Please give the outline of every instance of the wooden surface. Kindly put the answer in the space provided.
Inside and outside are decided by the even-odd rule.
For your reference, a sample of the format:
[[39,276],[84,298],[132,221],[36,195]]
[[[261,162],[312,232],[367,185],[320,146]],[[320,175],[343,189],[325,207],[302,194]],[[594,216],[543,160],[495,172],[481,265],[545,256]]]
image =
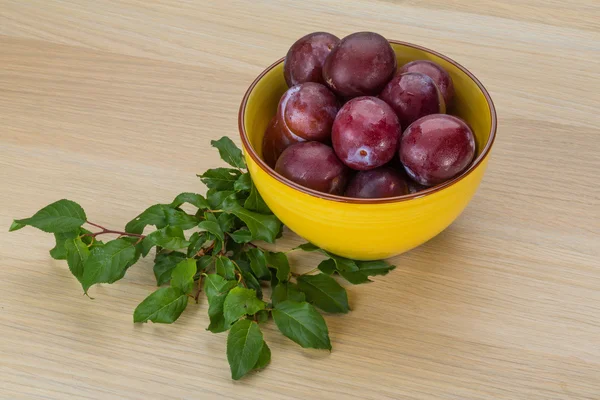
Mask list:
[[[563,1],[471,0],[204,1],[196,0],[0,0],[0,393],[1,399],[158,399],[176,398],[287,399],[600,399],[600,3],[596,0]],[[173,326],[132,324],[132,309],[155,288],[150,259],[130,269],[124,280],[92,289],[93,301],[85,297],[64,262],[49,258],[52,236],[30,228],[8,234],[11,218],[28,216],[50,202],[64,197],[80,201],[93,221],[118,229],[148,205],[169,200],[178,192],[202,190],[195,173],[220,164],[207,142],[226,133],[237,140],[237,109],[244,91],[258,73],[283,54],[295,39],[317,29],[343,36],[357,30],[374,30],[390,38],[412,42],[441,51],[470,69],[489,88],[499,113],[499,132],[487,174],[474,200],[456,223],[428,244],[392,260],[399,268],[371,284],[349,288],[353,313],[327,317],[334,349],[332,353],[303,350],[268,326],[265,335],[274,356],[269,368],[238,382],[231,382],[225,355],[225,336],[205,332],[207,305],[191,306]],[[319,258],[296,254],[293,260],[299,269],[312,267]],[[300,241],[291,233],[277,247],[286,249]]]

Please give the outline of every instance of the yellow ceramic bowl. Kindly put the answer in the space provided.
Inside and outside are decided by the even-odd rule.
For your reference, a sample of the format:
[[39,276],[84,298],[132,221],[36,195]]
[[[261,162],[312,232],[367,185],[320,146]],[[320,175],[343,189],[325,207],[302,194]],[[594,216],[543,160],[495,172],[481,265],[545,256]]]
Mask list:
[[326,194],[303,187],[283,177],[267,166],[261,158],[261,143],[267,124],[275,113],[279,99],[287,89],[283,74],[283,60],[278,61],[269,67],[253,82],[242,101],[239,113],[239,128],[249,171],[257,188],[267,204],[286,226],[306,240],[333,253],[350,258],[365,260],[387,258],[407,251],[431,239],[451,224],[465,208],[474,194],[484,174],[496,131],[496,114],[491,98],[480,82],[467,70],[452,60],[436,52],[412,44],[390,41],[396,52],[399,66],[413,60],[426,59],[434,61],[444,67],[452,77],[455,88],[454,106],[449,111],[465,120],[471,127],[476,137],[478,154],[469,169],[452,180],[415,194],[382,199],[355,199]]

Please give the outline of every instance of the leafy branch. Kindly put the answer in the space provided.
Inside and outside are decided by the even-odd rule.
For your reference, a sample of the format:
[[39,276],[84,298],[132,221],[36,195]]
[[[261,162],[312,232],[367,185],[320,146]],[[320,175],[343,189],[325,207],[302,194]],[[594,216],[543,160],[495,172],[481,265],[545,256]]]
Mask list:
[[[233,379],[239,379],[251,371],[266,367],[270,361],[271,353],[259,326],[272,318],[281,333],[302,347],[331,350],[331,345],[327,325],[317,308],[328,313],[346,313],[350,311],[347,292],[332,275],[338,275],[353,284],[369,282],[369,276],[386,274],[395,268],[384,261],[357,261],[337,256],[308,243],[293,249],[320,253],[325,257],[316,268],[300,275],[292,270],[286,253],[269,251],[260,245],[260,241],[274,243],[282,234],[282,224],[266,205],[252,181],[240,149],[226,136],[211,143],[230,167],[209,169],[198,177],[209,188],[205,195],[186,192],[179,195],[170,203],[152,205],[126,224],[123,231],[113,230],[89,221],[82,207],[74,201],[63,199],[46,206],[29,218],[15,220],[9,230],[14,231],[31,226],[54,235],[57,245],[49,251],[52,258],[66,261],[71,272],[80,282],[85,294],[94,284],[113,283],[123,278],[130,267],[154,249],[154,274],[159,288],[144,299],[134,311],[134,322],[172,323],[178,319],[192,298],[197,303],[203,290],[208,300],[209,331],[216,333],[228,331],[227,356]],[[108,234],[118,235],[114,240],[103,242],[96,238]],[[271,299],[264,298],[263,286],[271,286]],[[190,214],[180,207],[186,204],[196,209]],[[94,232],[84,229],[84,223],[99,230]]]

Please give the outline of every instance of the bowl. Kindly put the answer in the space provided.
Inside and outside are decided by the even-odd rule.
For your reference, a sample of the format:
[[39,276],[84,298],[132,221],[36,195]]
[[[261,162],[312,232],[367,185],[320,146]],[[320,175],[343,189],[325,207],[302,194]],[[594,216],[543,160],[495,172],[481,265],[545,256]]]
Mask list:
[[448,111],[462,118],[471,126],[476,139],[477,153],[473,162],[466,171],[449,181],[414,194],[378,199],[357,199],[323,193],[303,187],[278,174],[261,159],[261,146],[265,128],[276,111],[280,97],[287,89],[283,73],[283,59],[277,61],[260,74],[248,89],[242,101],[239,112],[239,129],[248,168],[256,187],[266,203],[277,217],[290,229],[304,239],[330,252],[345,257],[360,260],[370,260],[387,258],[403,253],[424,243],[443,231],[460,215],[474,195],[484,175],[495,137],[497,121],[494,105],[487,91],[475,76],[459,64],[447,57],[434,51],[412,44],[396,41],[389,41],[396,52],[399,66],[413,60],[426,59],[436,62],[446,69],[452,77],[455,89],[454,107]]

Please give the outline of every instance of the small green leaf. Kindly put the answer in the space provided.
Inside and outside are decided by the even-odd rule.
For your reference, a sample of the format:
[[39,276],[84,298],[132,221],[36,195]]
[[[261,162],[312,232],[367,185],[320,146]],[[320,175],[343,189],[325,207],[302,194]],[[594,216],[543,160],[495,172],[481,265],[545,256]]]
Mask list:
[[257,278],[254,275],[251,268],[249,263],[245,260],[241,259],[237,259],[236,262],[238,266],[243,279],[249,289],[255,289],[258,298],[262,300],[262,290],[261,285]]
[[90,251],[87,245],[82,241],[80,237],[77,236],[73,239],[69,239],[64,242],[64,247],[66,251],[66,257],[69,268],[72,274],[81,282],[83,276],[84,270],[84,265],[90,255]]
[[252,248],[244,253],[248,258],[250,262],[250,266],[252,271],[257,278],[263,280],[270,280],[271,276],[269,269],[267,268],[267,264],[265,255],[261,249],[257,248]]
[[360,272],[346,271],[339,271],[339,274],[347,281],[352,284],[360,284],[367,283],[371,282],[367,275]]
[[153,268],[157,283],[158,287],[162,285],[169,282],[171,278],[172,272],[178,264],[186,258],[186,255],[180,252],[167,252],[161,252],[157,254],[154,261],[155,263]]
[[238,178],[234,184],[234,190],[239,191],[250,190],[252,186],[252,181],[249,173],[244,173]]
[[245,375],[254,368],[257,364],[261,354],[264,342],[262,333],[257,323],[245,319],[237,322],[231,329],[228,335],[227,342],[227,356],[231,371],[232,379],[237,380]]
[[235,266],[232,261],[228,258],[224,256],[217,256],[215,260],[215,264],[216,272],[227,280],[231,280],[235,279]]
[[247,243],[251,241],[252,241],[252,235],[250,231],[247,229],[243,228],[229,234],[230,237],[237,243]]
[[72,240],[79,236],[79,228],[75,230],[67,232],[55,233],[54,234],[55,239],[56,243],[55,247],[50,250],[50,254],[52,258],[59,260],[66,260],[67,256],[67,251],[65,247],[66,240]]
[[253,183],[252,185],[249,196],[246,200],[244,204],[244,208],[263,214],[272,214],[272,212],[266,204],[257,189]]
[[194,193],[185,192],[178,195],[169,206],[173,208],[179,208],[183,203],[188,203],[200,209],[206,209],[210,208],[210,207],[206,199],[202,195]]
[[153,225],[158,229],[166,228],[167,226],[178,227],[184,230],[190,229],[196,226],[199,222],[197,218],[182,211],[172,207],[169,205],[157,204],[150,207],[143,212],[127,224],[124,231],[131,233],[142,234],[146,226]]
[[192,258],[188,258],[180,262],[172,272],[170,285],[174,288],[179,289],[182,293],[188,294],[192,292],[194,280],[194,275],[196,274],[197,270],[196,260]]
[[193,257],[201,250],[204,245],[208,240],[207,234],[203,232],[194,232],[189,239],[190,244],[187,250],[187,257]]
[[300,249],[304,251],[310,252],[322,250],[317,246],[316,246],[311,243],[307,242],[294,248],[295,249]]
[[223,232],[229,232],[234,229],[234,228],[236,224],[236,218],[234,215],[226,213],[221,213],[218,218],[218,223],[220,227]]
[[327,260],[323,260],[318,266],[318,269],[322,272],[328,275],[332,275],[336,270],[336,265],[334,260],[330,259],[325,259]]
[[134,322],[144,322],[151,321],[155,323],[172,323],[177,320],[186,307],[188,302],[188,296],[184,293],[177,289],[172,287],[165,287],[159,289],[151,294],[138,305],[134,312]]
[[229,204],[239,204],[238,193],[232,190],[227,190],[221,191],[213,189],[209,189],[207,193],[207,199],[212,209],[217,210],[223,209],[224,203]]
[[216,274],[208,274],[205,278],[204,288],[209,304],[208,314],[210,319],[210,326],[206,329],[214,333],[219,333],[227,330],[229,326],[225,327],[225,320],[223,314],[223,308],[224,302],[229,291],[237,285],[237,281],[228,281]]
[[273,243],[281,228],[281,223],[276,216],[260,214],[246,209],[242,207],[235,201],[228,200],[223,202],[222,209],[237,216],[239,218],[246,224],[250,231],[254,240],[263,240],[270,243]]
[[336,313],[346,313],[349,311],[348,300],[346,291],[336,280],[329,276],[324,274],[319,274],[315,275],[303,275],[297,278],[298,289],[306,294],[307,301],[327,312]]
[[396,267],[382,260],[377,260],[375,261],[355,261],[360,271],[339,271],[340,275],[346,279],[349,282],[353,284],[360,284],[370,282],[369,276],[381,275],[385,275]]
[[189,246],[190,242],[186,240],[182,228],[178,227],[166,226],[168,227],[163,228],[151,233],[143,240],[144,249],[143,255],[145,256],[151,247],[155,246],[159,246],[165,249],[172,250],[178,250]]
[[216,168],[207,170],[204,174],[200,175],[199,176],[202,182],[210,189],[221,191],[229,191],[234,189],[234,185],[237,180],[241,175],[240,171],[234,169],[224,168]]
[[43,208],[39,211],[29,218],[19,220],[15,220],[11,226],[10,231],[20,229],[26,225],[32,226],[46,232],[56,233],[72,231],[84,224],[87,218],[83,208],[78,204],[70,200],[62,199]]
[[271,352],[266,342],[263,341],[263,346],[262,348],[257,362],[253,368],[255,370],[263,369],[264,368],[270,363],[271,357]]
[[281,252],[265,252],[266,261],[269,266],[277,270],[276,274],[277,278],[280,282],[285,282],[289,280],[289,276],[291,271],[288,259],[285,253]]
[[197,259],[197,263],[198,271],[203,271],[207,269],[214,260],[213,261],[213,256],[206,255]]
[[9,232],[17,231],[18,230],[23,228],[27,225],[19,223],[15,220],[14,219],[10,227],[9,228]]
[[258,323],[264,323],[268,321],[269,317],[269,311],[265,310],[259,310],[255,315]]
[[293,283],[287,282],[283,282],[276,285],[273,289],[271,297],[271,301],[274,306],[287,300],[291,300],[297,302],[304,302],[306,299],[305,294],[298,290],[298,286]]
[[242,153],[232,140],[225,136],[220,139],[211,141],[212,146],[218,149],[221,159],[230,165],[237,168],[246,168],[246,164]]
[[100,247],[96,247],[92,249],[88,258],[84,265],[84,269],[81,283],[83,288],[86,293],[91,286],[98,283],[112,283],[120,279],[124,276],[126,271],[136,259],[136,249],[131,242],[123,239],[115,239]]
[[278,304],[272,312],[273,319],[281,332],[287,337],[305,348],[327,349],[331,351],[331,345],[327,326],[321,314],[311,305],[305,302],[297,302],[289,300]]
[[198,224],[198,228],[199,228],[212,234],[216,236],[220,241],[224,241],[224,234],[219,224],[216,222],[206,220],[204,221],[203,221]]
[[264,310],[266,303],[257,298],[255,290],[237,287],[231,290],[225,299],[224,308],[223,307],[225,322],[226,326],[230,325],[245,315],[253,315],[260,310]]

